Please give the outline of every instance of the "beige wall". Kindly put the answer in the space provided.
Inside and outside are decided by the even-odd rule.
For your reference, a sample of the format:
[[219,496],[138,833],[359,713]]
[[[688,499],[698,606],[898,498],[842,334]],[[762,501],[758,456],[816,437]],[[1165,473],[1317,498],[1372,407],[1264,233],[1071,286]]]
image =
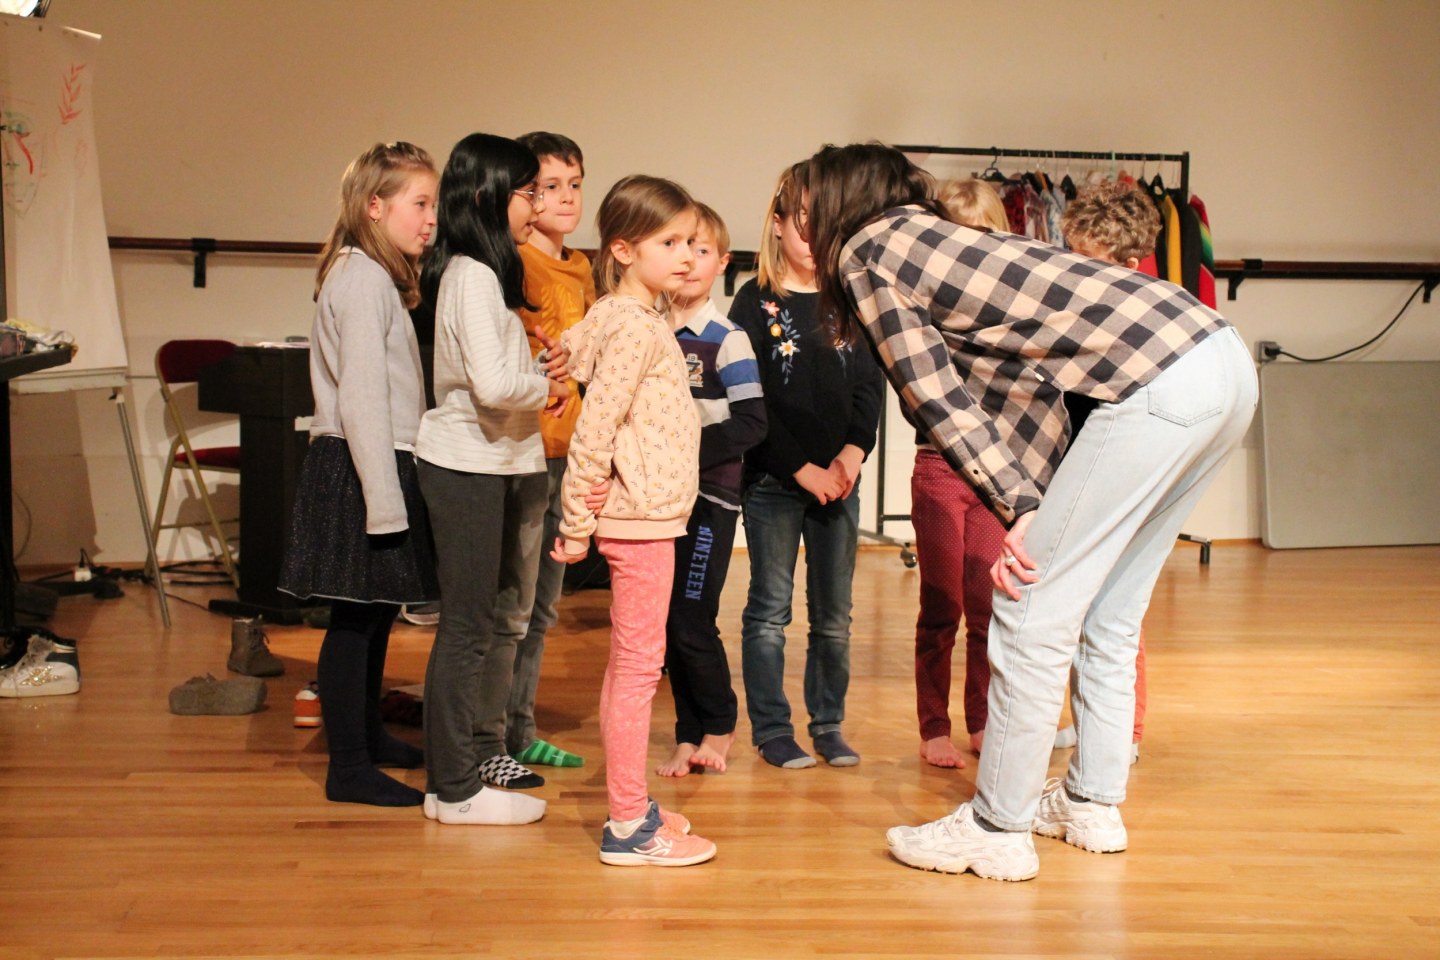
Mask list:
[[[591,210],[617,177],[638,170],[676,177],[728,218],[738,247],[755,246],[759,217],[778,169],[824,143],[875,137],[892,142],[1193,152],[1192,188],[1209,204],[1218,257],[1440,260],[1440,191],[1436,185],[1439,19],[1433,2],[981,2],[743,2],[726,4],[465,2],[110,0],[53,0],[50,19],[102,33],[95,121],[110,234],[318,241],[331,223],[338,175],[351,157],[376,139],[410,138],[443,157],[452,142],[475,129],[510,134],[549,128],[571,134],[586,149]],[[114,410],[101,392],[15,400],[16,541],[28,541],[22,563],[72,562],[80,547],[108,562],[134,562],[144,551]],[[192,289],[187,258],[117,253],[116,277],[130,354],[132,406],[152,499],[166,439],[152,377],[153,350],[167,338],[211,334],[243,340],[307,333],[311,311],[308,263],[216,257],[206,290]],[[1389,319],[1409,292],[1402,285],[1250,281],[1237,302],[1220,305],[1248,339],[1273,339],[1298,352],[1318,353],[1362,341]],[[1243,449],[1189,526],[1219,538],[1258,533],[1256,450]],[[1370,358],[1440,358],[1440,305],[1418,307]],[[909,436],[898,428],[891,439],[889,511],[908,509]],[[167,542],[163,552],[179,556],[188,545]],[[588,223],[576,241],[594,242]]]

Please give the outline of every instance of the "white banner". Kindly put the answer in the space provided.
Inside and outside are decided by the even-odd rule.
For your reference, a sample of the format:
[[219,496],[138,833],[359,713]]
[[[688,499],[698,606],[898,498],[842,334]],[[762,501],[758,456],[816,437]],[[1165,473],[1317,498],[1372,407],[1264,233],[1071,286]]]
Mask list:
[[78,349],[73,363],[17,381],[18,389],[60,389],[121,384],[128,360],[119,316],[103,211],[93,123],[94,60],[100,37],[41,20],[0,15],[0,142],[3,146],[3,203],[8,317],[37,326],[72,333]]

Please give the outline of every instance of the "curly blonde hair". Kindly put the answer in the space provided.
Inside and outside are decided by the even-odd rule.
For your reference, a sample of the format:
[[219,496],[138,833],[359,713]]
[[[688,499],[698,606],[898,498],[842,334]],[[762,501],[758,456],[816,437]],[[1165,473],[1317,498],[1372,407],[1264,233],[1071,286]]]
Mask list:
[[1066,207],[1061,218],[1062,231],[1066,242],[1073,250],[1078,244],[1109,252],[1111,258],[1120,264],[1132,258],[1143,259],[1155,252],[1155,244],[1161,225],[1159,214],[1152,200],[1136,184],[1119,181],[1107,181],[1083,188]]

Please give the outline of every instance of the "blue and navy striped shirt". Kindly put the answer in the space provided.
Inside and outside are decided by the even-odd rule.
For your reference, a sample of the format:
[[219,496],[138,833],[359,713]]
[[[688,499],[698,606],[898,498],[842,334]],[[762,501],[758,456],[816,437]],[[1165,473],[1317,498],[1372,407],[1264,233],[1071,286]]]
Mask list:
[[727,507],[738,510],[742,470],[741,455],[765,437],[766,427],[760,372],[748,335],[721,314],[711,300],[675,332],[686,364],[690,389],[702,427],[700,450],[700,496]]

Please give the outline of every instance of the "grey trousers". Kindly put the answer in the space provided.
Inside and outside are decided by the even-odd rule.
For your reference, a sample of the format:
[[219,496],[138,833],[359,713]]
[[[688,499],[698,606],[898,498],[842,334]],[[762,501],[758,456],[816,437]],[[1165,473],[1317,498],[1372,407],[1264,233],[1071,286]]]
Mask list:
[[566,565],[552,559],[548,555],[558,533],[563,514],[560,491],[568,459],[562,457],[547,459],[548,486],[538,571],[528,626],[516,648],[507,733],[508,753],[518,755],[536,739],[536,727],[534,714],[545,636],[558,619],[557,603],[562,590]]
[[506,718],[511,689],[516,645],[525,632],[533,598],[546,496],[545,473],[510,476],[464,473],[419,460],[419,478],[432,524],[442,599],[441,618],[426,673],[424,705],[424,735],[429,791],[445,802],[460,802],[479,792],[478,764],[505,751]]

